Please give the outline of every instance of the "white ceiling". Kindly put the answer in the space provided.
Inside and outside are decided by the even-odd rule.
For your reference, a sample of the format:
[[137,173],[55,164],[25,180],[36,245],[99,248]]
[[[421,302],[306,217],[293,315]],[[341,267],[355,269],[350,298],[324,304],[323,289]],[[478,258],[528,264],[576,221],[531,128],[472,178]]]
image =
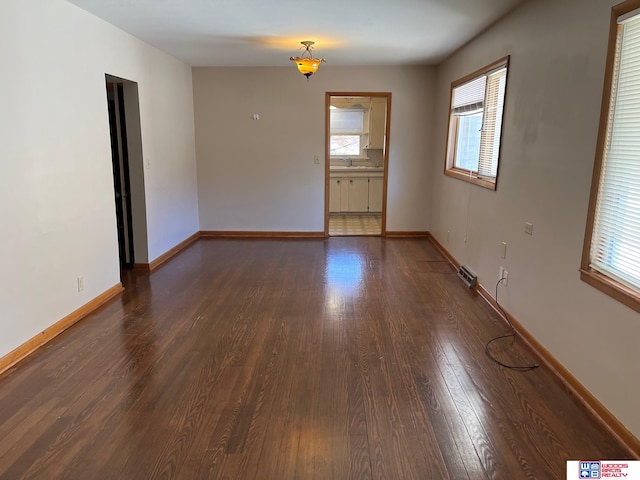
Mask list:
[[325,58],[328,65],[359,65],[436,64],[525,0],[318,0],[314,2],[287,0],[67,0],[192,66],[285,66],[290,64],[289,57],[302,54],[298,49],[302,40],[316,41],[314,56]]

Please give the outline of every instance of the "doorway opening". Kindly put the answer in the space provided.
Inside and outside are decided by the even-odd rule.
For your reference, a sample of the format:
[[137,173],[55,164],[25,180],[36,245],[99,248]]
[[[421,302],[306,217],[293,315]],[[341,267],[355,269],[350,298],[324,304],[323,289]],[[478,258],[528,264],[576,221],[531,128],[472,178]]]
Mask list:
[[325,236],[357,236],[366,235],[383,236],[386,231],[386,195],[391,93],[344,93],[328,92],[326,96],[326,149]]
[[111,146],[115,204],[120,269],[122,277],[126,270],[132,269],[136,264],[147,262],[146,208],[144,198],[144,184],[138,89],[136,83],[106,74],[106,88]]

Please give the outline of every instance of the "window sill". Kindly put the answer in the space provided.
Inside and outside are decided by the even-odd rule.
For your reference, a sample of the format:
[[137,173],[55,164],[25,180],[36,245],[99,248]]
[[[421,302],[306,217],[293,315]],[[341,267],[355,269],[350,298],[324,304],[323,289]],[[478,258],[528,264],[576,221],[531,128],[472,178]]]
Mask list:
[[476,174],[470,174],[470,172],[466,170],[456,169],[445,169],[444,174],[451,177],[486,188],[490,190],[496,190],[496,180],[492,181],[487,179],[482,178],[478,178]]
[[616,281],[599,272],[592,269],[586,269],[580,268],[580,276],[581,280],[637,312],[640,312],[640,294],[627,286]]

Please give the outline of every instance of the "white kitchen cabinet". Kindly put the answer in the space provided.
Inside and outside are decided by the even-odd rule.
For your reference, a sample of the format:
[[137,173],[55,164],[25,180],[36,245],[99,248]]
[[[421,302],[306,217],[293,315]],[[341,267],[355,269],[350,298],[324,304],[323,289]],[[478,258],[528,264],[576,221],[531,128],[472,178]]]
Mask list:
[[369,113],[368,144],[366,148],[371,149],[383,149],[384,147],[385,128],[386,116],[386,103],[373,101],[370,108]]
[[367,177],[357,177],[343,180],[348,184],[348,212],[368,212],[369,192],[369,183]]
[[382,212],[383,198],[383,176],[377,177],[369,177],[369,185],[368,200],[369,212]]
[[364,177],[340,177],[336,178],[332,177],[329,184],[329,205],[330,213],[363,212],[367,212],[369,199],[368,196],[368,178]]
[[380,213],[382,210],[382,193],[383,177],[381,173],[370,176],[365,174],[352,172],[351,174],[347,173],[333,174],[330,176],[329,187],[329,209],[330,213],[364,213],[369,212]]
[[329,207],[330,213],[338,213],[342,211],[341,206],[341,178],[335,178],[331,177],[329,184]]

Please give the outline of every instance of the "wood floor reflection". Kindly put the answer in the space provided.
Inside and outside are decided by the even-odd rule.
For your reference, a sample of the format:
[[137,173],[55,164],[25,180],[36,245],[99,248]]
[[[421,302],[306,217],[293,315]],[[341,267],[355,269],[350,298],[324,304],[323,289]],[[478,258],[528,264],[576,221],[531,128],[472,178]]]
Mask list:
[[[484,354],[484,341],[504,331],[506,326],[486,304],[462,285],[455,273],[427,240],[358,237],[304,240],[202,239],[151,274],[131,273],[124,294],[78,324],[0,378],[0,479],[60,479],[319,479],[562,479],[567,459],[627,458],[624,451],[562,388],[545,368],[525,373],[506,370],[491,362]],[[499,353],[506,361],[528,362],[531,355],[517,344],[507,343]]]

